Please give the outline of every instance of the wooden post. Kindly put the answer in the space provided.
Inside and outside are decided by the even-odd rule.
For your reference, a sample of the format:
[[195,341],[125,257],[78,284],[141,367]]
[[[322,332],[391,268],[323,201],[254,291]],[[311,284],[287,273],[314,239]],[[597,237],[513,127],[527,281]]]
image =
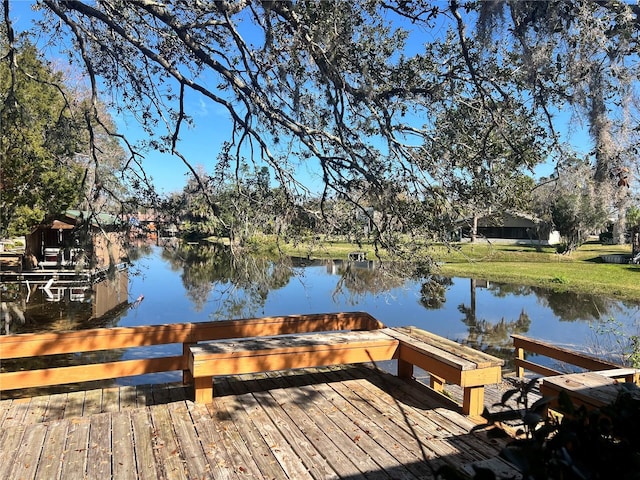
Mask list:
[[429,373],[430,377],[430,387],[434,390],[441,393],[444,391],[445,379],[439,377],[431,373]]
[[[190,347],[194,343],[183,343],[183,356],[184,360],[183,365],[189,365],[190,351]],[[191,371],[188,368],[183,370],[183,385],[189,385],[193,383],[194,379]]]
[[524,360],[525,356],[525,350],[521,347],[516,346],[515,348],[516,366],[516,375],[519,379],[524,377],[524,369],[518,361],[519,360]]
[[399,359],[398,360],[398,377],[402,378],[413,379],[413,372],[414,366],[412,363]]
[[480,386],[476,387],[463,387],[463,401],[462,408],[463,414],[471,416],[481,416],[484,409],[484,386]]
[[213,377],[209,376],[205,377],[199,377],[194,379],[194,402],[196,403],[211,404],[213,401]]

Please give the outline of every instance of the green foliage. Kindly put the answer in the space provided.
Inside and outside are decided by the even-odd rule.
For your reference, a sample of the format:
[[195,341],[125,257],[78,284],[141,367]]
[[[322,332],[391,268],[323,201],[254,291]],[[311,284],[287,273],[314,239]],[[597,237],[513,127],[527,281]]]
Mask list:
[[627,209],[626,217],[627,225],[627,229],[631,229],[635,227],[640,227],[640,207],[632,206]]
[[[580,174],[610,186],[616,170],[632,164],[638,136],[627,120],[637,115],[637,39],[638,7],[624,2],[408,2],[404,0],[349,2],[339,0],[284,2],[45,2],[38,3],[37,15],[43,18],[28,32],[52,45],[75,45],[66,50],[72,64],[83,66],[91,84],[104,86],[138,119],[148,135],[148,146],[171,153],[188,164],[180,141],[185,125],[196,121],[194,105],[220,108],[228,118],[228,142],[207,171],[215,170],[213,190],[221,197],[216,221],[200,208],[213,203],[205,198],[190,221],[195,233],[201,223],[203,233],[228,233],[243,243],[259,225],[264,232],[306,234],[306,223],[326,222],[326,233],[336,230],[363,237],[359,224],[347,231],[372,206],[378,214],[370,217],[366,227],[377,242],[393,246],[401,234],[423,234],[433,239],[450,234],[452,224],[475,208],[511,208],[526,203],[531,185],[528,177],[539,162],[567,157],[563,136],[567,116],[554,114],[568,106],[585,126],[595,147],[587,159],[596,167]],[[279,195],[261,197],[260,188],[244,170],[248,161],[255,171],[266,167]],[[351,205],[333,226],[332,211],[323,210],[338,201]],[[625,188],[598,197],[619,208]],[[12,31],[12,2],[4,2],[6,31]],[[306,208],[310,189],[321,211]],[[61,146],[74,136],[53,135]],[[567,251],[573,250],[576,236],[571,233]],[[552,219],[547,207],[544,219]]]
[[[79,199],[82,169],[72,161],[80,141],[81,130],[62,93],[54,84],[61,82],[61,78],[38,55],[34,46],[26,43],[21,48],[16,60],[17,68],[12,72],[6,59],[0,63],[0,124],[2,129],[0,137],[0,156],[2,160],[2,185],[0,201],[0,235],[5,236],[19,235],[27,233],[44,218],[46,214],[60,212],[75,205]],[[16,81],[12,82],[12,75],[16,76]]]
[[640,399],[637,385],[623,383],[621,393],[613,403],[597,410],[588,411],[584,406],[575,408],[565,391],[558,396],[559,409],[565,414],[560,422],[550,418],[530,426],[526,438],[513,441],[503,452],[504,457],[518,467],[525,477],[532,480],[555,479],[569,480],[602,479],[614,478],[619,479],[640,479]]
[[[565,391],[561,392],[557,398],[541,398],[531,404],[528,398],[540,379],[518,381],[513,389],[507,390],[495,406],[501,406],[504,410],[494,413],[484,412],[490,423],[512,419],[520,419],[521,425],[516,437],[504,448],[501,455],[518,469],[527,480],[547,480],[636,479],[640,478],[640,420],[640,391],[637,385],[630,383],[622,383],[620,393],[614,402],[599,409],[588,410],[585,406],[576,407]],[[563,415],[560,421],[557,416],[545,415],[546,408],[552,400],[557,400],[558,409]]]

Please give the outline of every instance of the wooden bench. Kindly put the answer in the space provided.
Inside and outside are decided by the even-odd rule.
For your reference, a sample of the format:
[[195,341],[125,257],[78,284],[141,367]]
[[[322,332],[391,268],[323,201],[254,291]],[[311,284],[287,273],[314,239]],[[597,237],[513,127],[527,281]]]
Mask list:
[[501,383],[501,369],[504,364],[504,360],[431,333],[414,327],[391,328],[391,335],[400,341],[400,345],[398,357],[398,376],[406,378],[412,378],[414,365],[430,373],[430,385],[436,392],[443,392],[444,386],[446,382],[459,385],[463,390],[462,410],[464,414],[472,416],[480,416],[484,409],[484,385]]
[[501,382],[501,367],[505,361],[416,328],[384,328],[379,330],[359,331],[325,332],[296,335],[242,338],[189,345],[189,369],[194,381],[195,401],[199,403],[211,403],[213,396],[213,376],[252,373],[297,368],[304,368],[397,359],[399,376],[412,378],[414,365],[430,373],[432,389],[442,392],[445,382],[454,383],[463,387],[462,413],[473,416],[481,415],[484,407],[484,385]]
[[375,361],[392,360],[396,354],[399,342],[385,333],[385,329],[366,331],[328,332],[268,337],[255,337],[235,339],[190,345],[189,368],[194,379],[195,401],[199,403],[211,403],[213,395],[213,376],[252,373],[298,368],[304,368]]
[[[561,392],[565,392],[575,406],[583,406],[588,410],[599,408],[612,404],[623,390],[622,384],[627,380],[631,385],[635,385],[634,379],[638,376],[638,369],[618,369],[567,374],[543,378],[540,388],[541,395],[550,399],[546,410],[562,413],[559,409],[558,398]],[[625,389],[632,397],[640,399],[640,387],[633,389]]]

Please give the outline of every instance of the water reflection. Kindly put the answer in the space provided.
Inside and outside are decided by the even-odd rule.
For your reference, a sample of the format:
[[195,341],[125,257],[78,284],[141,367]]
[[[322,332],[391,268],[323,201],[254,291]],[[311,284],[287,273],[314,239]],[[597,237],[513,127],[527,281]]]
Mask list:
[[[417,273],[409,265],[389,264],[372,261],[356,262],[299,258],[269,259],[246,254],[233,256],[224,246],[174,243],[163,248],[143,246],[129,255],[136,267],[124,283],[115,282],[93,285],[81,300],[80,292],[67,289],[57,302],[43,297],[42,285],[27,292],[23,286],[13,287],[3,286],[3,333],[75,329],[99,326],[125,326],[207,321],[221,319],[356,310],[367,311],[389,326],[416,326],[494,354],[510,361],[513,355],[510,334],[519,333],[583,351],[597,344],[599,350],[622,353],[625,347],[620,341],[620,335],[604,343],[602,334],[613,319],[618,333],[629,336],[638,333],[638,304],[582,294],[560,293],[539,288],[443,277],[434,273]],[[140,353],[125,353],[124,359]]]
[[54,277],[28,281],[2,283],[1,300],[0,328],[1,332],[6,335],[20,333],[76,330],[89,328],[115,326],[129,307],[128,298],[129,275],[127,270],[117,271],[113,276],[95,282],[70,280],[60,280]]

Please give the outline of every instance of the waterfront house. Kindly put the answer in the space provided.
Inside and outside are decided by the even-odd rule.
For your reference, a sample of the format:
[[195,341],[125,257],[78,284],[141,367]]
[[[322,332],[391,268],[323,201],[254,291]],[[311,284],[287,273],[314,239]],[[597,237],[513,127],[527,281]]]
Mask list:
[[91,270],[104,269],[111,265],[116,265],[126,261],[126,252],[124,242],[125,226],[116,215],[102,213],[98,214],[79,210],[68,210],[62,214],[51,217],[35,228],[26,238],[24,266],[26,270],[33,269],[72,269]]

